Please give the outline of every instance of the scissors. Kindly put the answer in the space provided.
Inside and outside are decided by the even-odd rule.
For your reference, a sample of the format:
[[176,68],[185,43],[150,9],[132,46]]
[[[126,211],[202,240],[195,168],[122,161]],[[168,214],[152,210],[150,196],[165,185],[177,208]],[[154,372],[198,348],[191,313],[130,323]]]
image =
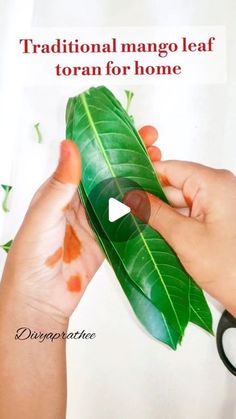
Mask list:
[[225,310],[222,315],[219,322],[217,329],[216,338],[217,347],[219,355],[222,361],[227,368],[232,374],[236,376],[236,366],[233,366],[233,365],[229,360],[226,354],[225,353],[223,343],[223,336],[226,330],[230,329],[231,328],[236,328],[236,318],[233,317],[229,312]]

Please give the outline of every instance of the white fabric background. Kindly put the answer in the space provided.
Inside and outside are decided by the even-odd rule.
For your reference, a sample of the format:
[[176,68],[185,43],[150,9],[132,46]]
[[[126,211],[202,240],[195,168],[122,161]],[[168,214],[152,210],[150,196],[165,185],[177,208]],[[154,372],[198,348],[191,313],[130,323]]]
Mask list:
[[[93,0],[85,2],[78,0],[21,0],[0,0],[1,68],[0,125],[0,183],[9,183],[14,185],[11,201],[11,211],[8,215],[0,214],[1,244],[13,237],[22,221],[26,209],[34,191],[51,172],[56,164],[59,142],[64,136],[64,110],[67,98],[82,88],[76,84],[73,91],[58,87],[21,86],[17,66],[9,46],[14,39],[15,30],[27,26],[56,27],[84,26],[209,25],[225,25],[227,32],[227,61],[228,83],[216,85],[173,85],[169,90],[166,85],[156,87],[138,85],[133,88],[135,95],[132,111],[138,127],[147,123],[154,124],[160,132],[159,144],[163,152],[163,159],[171,158],[191,160],[217,167],[224,167],[236,172],[236,118],[236,85],[235,36],[236,4],[234,0],[197,0],[167,0],[163,2],[156,0],[125,1]],[[181,348],[174,352],[150,338],[136,321],[114,275],[105,262],[94,278],[78,308],[71,318],[70,331],[85,329],[97,333],[96,339],[90,342],[68,341],[67,355],[68,363],[68,410],[67,419],[149,419],[236,419],[236,381],[223,366],[218,356],[214,339],[193,325],[188,328]],[[37,145],[33,124],[40,121],[44,140],[42,145]],[[216,327],[222,309],[216,302],[210,301]],[[235,334],[228,345],[235,360]],[[125,85],[112,90],[122,99]],[[5,253],[0,251],[1,268],[5,261]]]

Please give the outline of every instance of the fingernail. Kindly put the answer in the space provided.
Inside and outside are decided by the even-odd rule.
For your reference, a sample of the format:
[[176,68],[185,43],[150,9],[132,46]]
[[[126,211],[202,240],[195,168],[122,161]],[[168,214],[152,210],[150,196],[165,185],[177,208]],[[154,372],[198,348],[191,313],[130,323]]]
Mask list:
[[70,145],[68,141],[67,140],[63,140],[60,145],[60,161],[64,161],[69,159],[70,157]]
[[143,201],[143,197],[142,196],[139,192],[133,191],[131,191],[126,194],[124,198],[124,203],[131,208],[131,210],[137,211],[141,206]]

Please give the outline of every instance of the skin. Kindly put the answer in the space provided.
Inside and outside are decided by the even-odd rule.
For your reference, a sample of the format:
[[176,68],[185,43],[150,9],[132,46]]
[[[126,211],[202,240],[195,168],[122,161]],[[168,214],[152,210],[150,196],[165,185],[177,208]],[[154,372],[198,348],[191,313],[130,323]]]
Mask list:
[[[66,140],[61,143],[59,164],[55,172],[40,188],[34,196],[21,227],[16,236],[8,255],[0,287],[0,335],[5,338],[0,339],[0,418],[5,419],[42,419],[65,419],[66,403],[66,367],[65,340],[59,339],[52,342],[46,340],[42,343],[29,339],[21,341],[15,339],[16,332],[19,327],[27,327],[34,331],[62,333],[67,331],[69,319],[80,300],[88,284],[103,261],[104,257],[96,241],[88,223],[77,190],[81,175],[81,163],[79,151],[72,141]],[[157,139],[157,131],[154,130],[153,141]],[[156,147],[156,154],[160,156],[160,151]],[[145,129],[142,137],[145,143]],[[153,162],[157,159],[152,155]]]
[[[175,251],[186,270],[194,279],[198,285],[220,302],[232,315],[236,318],[236,264],[235,260],[236,238],[236,177],[230,171],[213,169],[194,163],[175,161],[166,161],[153,163],[162,182],[171,206],[166,204],[156,197],[149,193],[150,213],[149,224],[162,235]],[[141,219],[145,220],[144,211],[146,203],[143,199],[142,191],[132,191],[125,196],[124,201],[131,209],[134,214]]]
[[[103,257],[85,217],[85,213],[76,191],[81,175],[80,155],[74,143],[65,140],[61,146],[61,154],[59,164],[54,174],[39,190],[34,197],[8,256],[0,288],[0,334],[4,337],[0,341],[0,417],[4,419],[16,418],[23,419],[60,419],[65,418],[66,402],[66,368],[65,341],[60,339],[53,343],[46,341],[42,344],[31,340],[19,341],[14,339],[17,328],[23,326],[36,330],[61,332],[67,330],[69,318],[80,300],[88,284],[103,261]],[[236,317],[236,267],[234,253],[236,242],[236,178],[232,173],[208,168],[191,163],[181,162],[159,162],[160,151],[152,146],[157,137],[157,133],[154,128],[151,138],[149,126],[145,136],[145,128],[140,133],[160,178],[171,206],[165,204],[155,197],[150,195],[151,213],[149,224],[160,232],[175,250],[183,264],[199,285],[220,301]],[[125,201],[136,215],[142,218],[142,203],[139,199],[139,191],[134,191],[126,195]]]

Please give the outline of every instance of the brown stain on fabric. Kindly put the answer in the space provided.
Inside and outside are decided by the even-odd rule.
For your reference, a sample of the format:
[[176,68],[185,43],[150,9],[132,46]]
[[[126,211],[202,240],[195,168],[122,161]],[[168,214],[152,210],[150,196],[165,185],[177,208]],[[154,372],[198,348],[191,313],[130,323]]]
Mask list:
[[54,268],[57,263],[62,257],[63,251],[62,247],[60,247],[50,256],[46,259],[45,264],[46,266],[50,268]]
[[73,292],[79,292],[81,289],[81,280],[79,276],[80,275],[74,275],[69,278],[67,282],[67,287],[68,291]]
[[81,250],[81,243],[73,229],[70,224],[67,224],[66,227],[64,242],[64,251],[63,260],[65,263],[69,263],[76,259],[80,256]]

